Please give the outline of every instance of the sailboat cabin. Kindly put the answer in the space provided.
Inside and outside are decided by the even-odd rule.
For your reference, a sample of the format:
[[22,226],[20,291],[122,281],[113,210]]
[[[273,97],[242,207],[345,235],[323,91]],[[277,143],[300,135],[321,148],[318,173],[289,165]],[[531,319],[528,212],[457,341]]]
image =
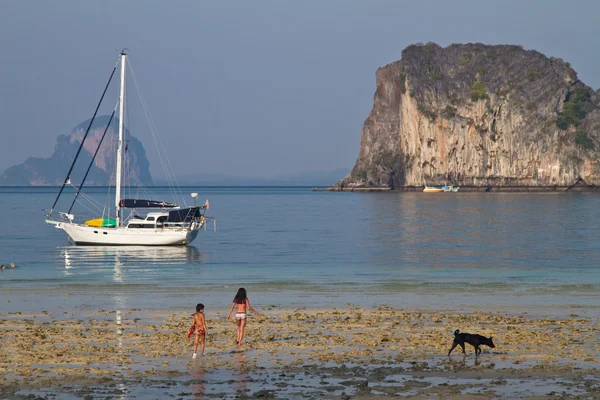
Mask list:
[[204,216],[200,213],[204,206],[193,206],[195,207],[181,208],[174,208],[170,211],[154,212],[149,212],[145,218],[134,214],[129,220],[126,227],[129,229],[152,229],[175,228],[179,228],[189,226],[195,222],[199,222],[201,225],[204,224]]
[[127,225],[127,229],[134,229],[143,228],[149,229],[164,228],[164,223],[168,220],[169,212],[152,212],[147,214],[146,218],[141,217],[137,216],[133,216],[129,221]]

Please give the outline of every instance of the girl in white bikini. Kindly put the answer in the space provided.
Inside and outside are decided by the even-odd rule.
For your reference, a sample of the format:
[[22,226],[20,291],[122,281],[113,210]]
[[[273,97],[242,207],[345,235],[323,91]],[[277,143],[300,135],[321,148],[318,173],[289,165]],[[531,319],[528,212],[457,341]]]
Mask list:
[[235,306],[236,310],[235,316],[237,324],[237,340],[236,342],[239,348],[242,343],[246,321],[246,314],[247,308],[257,315],[258,315],[258,312],[250,306],[249,300],[247,296],[246,290],[244,288],[240,288],[237,293],[233,301],[229,311],[226,319],[229,320],[231,314]]

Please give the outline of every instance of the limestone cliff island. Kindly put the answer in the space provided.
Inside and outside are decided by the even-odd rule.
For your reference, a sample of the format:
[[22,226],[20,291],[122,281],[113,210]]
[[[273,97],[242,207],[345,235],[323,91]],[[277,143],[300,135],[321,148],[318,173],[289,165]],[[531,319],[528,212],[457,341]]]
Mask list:
[[363,125],[359,157],[352,171],[330,190],[418,190],[425,185],[453,184],[464,190],[597,190],[600,183],[600,95],[580,81],[569,63],[516,45],[453,44],[443,48],[434,43],[412,45],[403,50],[401,59],[377,70],[373,109]]
[[[52,155],[48,158],[30,157],[20,164],[12,166],[0,174],[0,186],[60,186],[64,181],[67,172],[76,154],[90,121],[86,120],[77,125],[69,135],[59,135]],[[98,150],[86,181],[86,186],[93,186],[114,185],[115,176],[112,172],[115,164],[114,140],[108,139],[116,135],[113,127],[119,123],[116,118],[108,131],[108,135]],[[149,168],[149,163],[143,146],[140,140],[133,136],[126,129],[127,141],[126,149],[128,170],[131,180],[126,181],[133,186],[151,186],[153,181]],[[94,120],[81,152],[79,160],[70,174],[72,182],[78,185],[83,178],[103,135],[107,124],[110,120],[110,116],[99,116]]]

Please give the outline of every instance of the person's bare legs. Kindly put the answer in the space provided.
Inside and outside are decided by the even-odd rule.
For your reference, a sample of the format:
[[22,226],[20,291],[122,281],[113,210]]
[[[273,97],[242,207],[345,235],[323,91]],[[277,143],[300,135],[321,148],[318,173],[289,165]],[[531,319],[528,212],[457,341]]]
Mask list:
[[[195,335],[194,344],[193,357],[195,358],[197,350],[199,339],[199,335],[197,334]],[[202,342],[202,352],[204,348],[204,345]]]
[[244,331],[246,323],[246,319],[240,319],[241,322],[239,326],[239,335],[238,346],[241,346],[244,334]]
[[242,320],[240,319],[236,319],[237,326],[236,333],[236,343],[238,346],[239,348],[240,342],[240,332]]
[[204,354],[205,348],[205,335],[198,335],[201,336],[200,338],[201,354],[201,358]]

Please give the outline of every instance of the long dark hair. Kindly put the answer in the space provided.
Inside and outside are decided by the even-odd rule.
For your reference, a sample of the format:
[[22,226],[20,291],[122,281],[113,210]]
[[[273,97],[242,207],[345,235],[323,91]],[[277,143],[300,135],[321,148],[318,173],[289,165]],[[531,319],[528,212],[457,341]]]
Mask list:
[[234,299],[233,302],[238,304],[242,304],[246,301],[247,297],[247,293],[245,289],[246,288],[239,288],[237,294],[236,294]]

